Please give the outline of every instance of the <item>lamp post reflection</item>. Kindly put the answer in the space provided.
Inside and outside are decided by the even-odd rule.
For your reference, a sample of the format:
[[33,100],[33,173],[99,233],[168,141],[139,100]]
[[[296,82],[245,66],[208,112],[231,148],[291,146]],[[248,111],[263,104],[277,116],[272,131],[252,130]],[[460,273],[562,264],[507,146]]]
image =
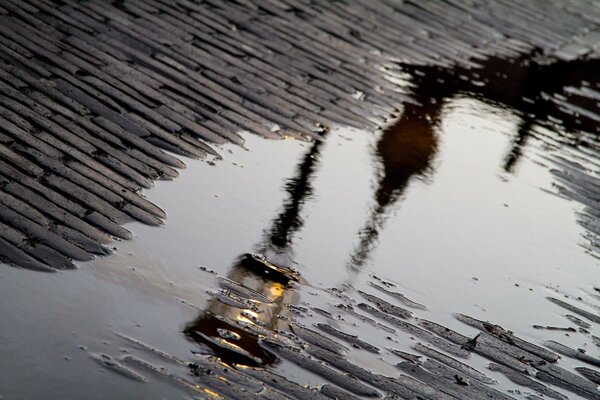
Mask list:
[[219,279],[220,288],[203,313],[184,330],[185,335],[192,340],[210,347],[222,361],[230,364],[257,365],[264,365],[272,363],[276,360],[275,356],[262,348],[259,343],[260,334],[269,335],[271,331],[288,330],[289,311],[285,305],[297,303],[297,294],[292,288],[294,282],[300,281],[300,276],[293,266],[293,236],[303,225],[301,214],[302,207],[311,196],[313,191],[311,183],[324,141],[320,140],[313,143],[297,168],[296,176],[288,181],[285,186],[288,197],[284,204],[282,212],[275,218],[270,229],[265,232],[264,239],[257,247],[256,254],[244,254],[239,257],[231,268],[226,279]]

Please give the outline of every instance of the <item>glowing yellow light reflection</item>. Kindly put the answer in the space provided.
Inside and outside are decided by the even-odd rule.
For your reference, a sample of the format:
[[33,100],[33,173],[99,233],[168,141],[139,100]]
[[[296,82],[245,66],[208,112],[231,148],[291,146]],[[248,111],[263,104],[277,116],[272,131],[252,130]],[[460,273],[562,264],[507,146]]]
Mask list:
[[275,298],[278,298],[282,296],[285,289],[285,287],[280,283],[273,283],[269,288],[270,295]]
[[220,399],[224,398],[224,397],[213,391],[207,388],[205,388],[202,390],[211,396],[216,398],[220,398]]

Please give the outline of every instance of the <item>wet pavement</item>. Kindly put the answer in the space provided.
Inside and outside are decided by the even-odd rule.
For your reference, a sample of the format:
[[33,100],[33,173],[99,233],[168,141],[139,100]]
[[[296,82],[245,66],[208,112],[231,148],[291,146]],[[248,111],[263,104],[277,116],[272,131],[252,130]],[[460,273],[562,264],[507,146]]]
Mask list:
[[[585,2],[551,3],[546,14],[537,15],[531,3],[484,2],[463,15],[464,5],[453,2],[356,2],[343,7],[299,1],[201,4],[181,2],[68,3],[54,10],[45,3],[29,2],[24,12],[10,2],[0,6],[0,83],[5,92],[0,98],[0,255],[11,263],[0,266],[0,399],[57,398],[115,399],[316,398],[502,399],[511,398],[599,398],[600,370],[600,284],[597,280],[599,222],[598,140],[599,92],[595,10]],[[28,42],[23,35],[39,22],[50,39]],[[411,37],[402,48],[396,30]],[[172,18],[183,18],[190,26],[176,27]],[[139,194],[160,176],[168,179]],[[75,268],[52,274],[35,271]]]
[[[220,381],[213,376],[223,365],[212,361],[211,354],[245,374],[272,372],[335,397],[336,389],[370,397],[378,392],[403,394],[389,382],[366,379],[345,382],[339,371],[326,368],[316,357],[355,375],[399,376],[398,362],[404,372],[452,397],[485,395],[473,382],[462,391],[459,370],[493,383],[490,387],[518,399],[541,392],[561,398],[553,389],[573,398],[597,398],[584,389],[537,378],[551,387],[533,389],[522,381],[511,382],[509,362],[482,349],[465,359],[473,349],[450,342],[428,320],[471,337],[478,331],[454,317],[460,313],[497,324],[536,346],[552,340],[593,357],[598,354],[596,322],[599,303],[595,280],[598,263],[590,232],[580,223],[586,211],[582,204],[568,199],[560,189],[560,168],[581,151],[577,146],[555,145],[579,128],[566,117],[560,127],[552,104],[531,110],[521,96],[509,100],[471,83],[452,82],[452,74],[425,70],[414,72],[413,90],[420,105],[407,105],[395,123],[377,134],[341,127],[332,130],[321,142],[271,141],[248,136],[244,148],[227,144],[220,149],[224,159],[189,160],[178,181],[162,183],[147,193],[148,199],[164,207],[169,216],[164,227],[152,227],[133,222],[125,227],[135,233],[134,240],[115,243],[116,254],[79,265],[79,271],[51,275],[11,268],[1,270],[0,291],[11,306],[2,308],[0,338],[2,398],[175,398],[234,397],[257,389],[260,396],[277,398],[277,385],[260,390],[270,377],[256,374],[259,384],[241,383],[239,375]],[[476,372],[459,365],[455,384],[436,387],[422,371],[436,371],[435,359],[442,363],[467,362]],[[305,359],[285,347],[299,342],[314,344],[303,347],[314,357]],[[566,370],[587,365],[569,355],[557,363]],[[524,96],[536,97],[543,89],[531,84]],[[427,355],[430,364],[421,364],[406,353]],[[337,350],[350,364],[346,367],[331,359]],[[549,355],[569,351],[547,342]],[[480,324],[490,341],[498,331]],[[319,393],[297,387],[299,398]],[[440,398],[440,391],[424,392],[424,398]],[[315,352],[324,343],[330,355]],[[427,82],[439,82],[434,92]]]

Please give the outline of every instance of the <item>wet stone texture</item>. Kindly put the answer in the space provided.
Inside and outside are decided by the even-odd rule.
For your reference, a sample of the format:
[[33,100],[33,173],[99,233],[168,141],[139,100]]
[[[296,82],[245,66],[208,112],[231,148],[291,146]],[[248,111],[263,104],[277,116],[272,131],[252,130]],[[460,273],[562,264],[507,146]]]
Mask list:
[[[120,321],[110,321],[101,347],[79,346],[89,364],[129,382],[116,393],[83,385],[71,393],[101,398],[211,398],[325,399],[382,398],[423,399],[600,398],[599,282],[587,282],[585,294],[569,297],[570,288],[547,288],[547,308],[562,315],[562,325],[528,321],[544,341],[516,335],[517,326],[502,326],[461,313],[452,320],[431,309],[426,298],[413,299],[391,269],[394,280],[366,271],[399,203],[409,197],[410,183],[432,179],[445,143],[439,133],[457,103],[476,101],[497,111],[515,126],[499,169],[510,177],[527,158],[528,145],[535,142],[537,168],[551,174],[552,194],[577,205],[575,217],[583,233],[574,247],[591,258],[599,256],[600,182],[597,174],[600,118],[600,3],[582,0],[552,1],[307,1],[301,0],[223,1],[154,0],[94,1],[6,0],[0,3],[0,257],[19,291],[19,277],[11,267],[48,272],[74,268],[84,261],[110,259],[119,241],[132,239],[131,221],[157,227],[168,221],[166,212],[142,193],[158,180],[173,180],[185,166],[183,157],[209,160],[205,168],[231,158],[226,152],[229,144],[250,148],[251,134],[270,139],[300,139],[304,150],[283,190],[283,203],[274,219],[256,229],[263,234],[253,249],[242,252],[225,272],[202,267],[199,275],[181,281],[203,280],[206,298],[203,306],[177,298],[194,312],[177,334],[187,352],[169,351],[169,335],[157,335],[157,344],[120,331]],[[375,139],[370,150],[378,165],[370,203],[337,284],[324,288],[309,280],[311,265],[299,265],[292,252],[305,227],[308,202],[316,197],[315,183],[326,146],[340,126],[366,132]],[[10,323],[0,330],[0,357],[11,349],[26,354],[27,340],[11,342],[23,325],[18,303]],[[18,390],[11,387],[9,378],[0,381],[0,398],[28,398],[20,376]],[[0,366],[8,371],[15,363],[39,371],[48,365],[25,357],[19,360],[2,359]],[[39,286],[32,299],[55,299],[51,286]],[[162,381],[163,386],[157,393],[138,388]],[[345,193],[334,207],[342,209],[353,193]],[[79,282],[82,297],[96,289]],[[319,238],[322,247],[334,246],[329,238]],[[220,244],[227,256],[239,251]],[[207,248],[197,242],[198,258]],[[12,298],[0,298],[10,310]],[[64,302],[66,316],[75,307]],[[461,297],[452,287],[447,296]]]

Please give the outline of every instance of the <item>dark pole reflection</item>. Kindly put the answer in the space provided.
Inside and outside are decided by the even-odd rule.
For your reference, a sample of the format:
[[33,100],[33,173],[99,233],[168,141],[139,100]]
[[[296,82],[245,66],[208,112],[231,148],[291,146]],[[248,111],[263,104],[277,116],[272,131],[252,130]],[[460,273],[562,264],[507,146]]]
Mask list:
[[292,236],[303,226],[304,221],[301,215],[302,208],[306,201],[312,197],[313,191],[311,184],[314,177],[325,139],[313,143],[310,149],[303,158],[297,169],[297,175],[286,182],[285,189],[289,196],[283,206],[283,210],[273,222],[270,231],[267,232],[264,248],[260,251],[268,257],[268,258],[284,265],[292,265]]

